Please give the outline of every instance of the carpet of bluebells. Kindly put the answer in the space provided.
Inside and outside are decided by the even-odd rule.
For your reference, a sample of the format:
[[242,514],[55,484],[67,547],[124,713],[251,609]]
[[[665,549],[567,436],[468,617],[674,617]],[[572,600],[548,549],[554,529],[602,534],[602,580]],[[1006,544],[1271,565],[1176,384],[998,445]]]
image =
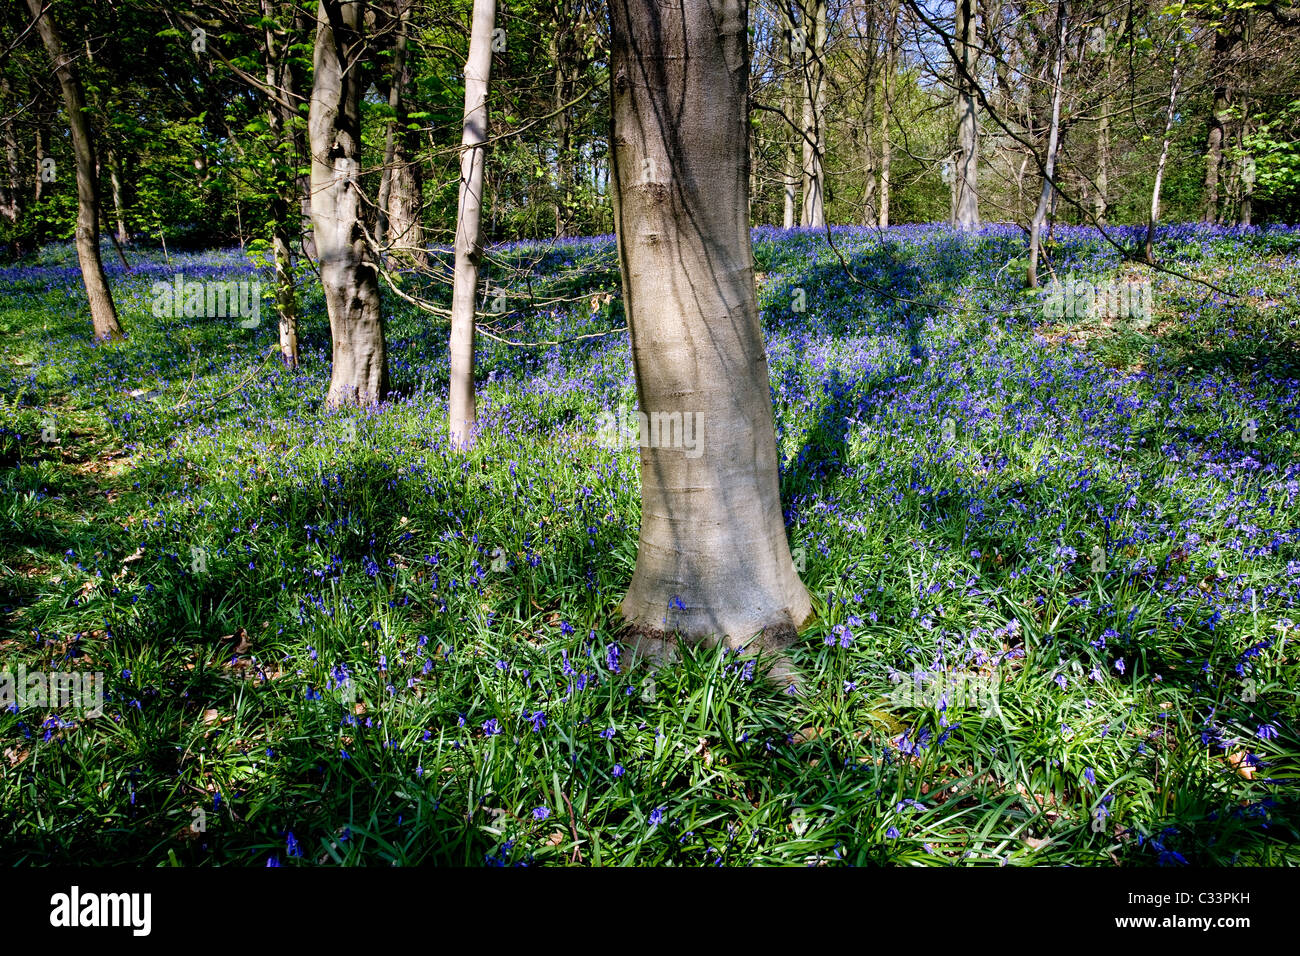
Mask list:
[[[1149,324],[1103,315],[1052,319],[1023,285],[1024,233],[996,225],[966,236],[935,226],[753,233],[789,537],[817,612],[790,655],[801,676],[793,694],[766,682],[752,657],[699,648],[653,673],[620,645],[617,606],[634,566],[639,513],[637,451],[598,442],[600,412],[636,404],[626,335],[622,315],[612,239],[495,246],[489,271],[511,307],[490,323],[506,339],[563,343],[525,349],[480,339],[480,437],[468,455],[448,450],[446,326],[385,290],[394,400],[372,409],[325,409],[330,350],[321,290],[309,270],[300,277],[302,368],[287,372],[276,359],[269,271],[239,251],[182,255],[136,250],[130,271],[108,260],[127,340],[96,346],[72,250],[58,246],[0,271],[0,665],[105,673],[103,715],[13,704],[0,712],[0,861],[129,862],[151,865],[562,864],[1230,865],[1299,863],[1300,419],[1300,230],[1199,227],[1165,227],[1156,250],[1169,273],[1132,265],[1096,230],[1057,228],[1046,245],[1051,277],[1150,280],[1156,308]],[[151,286],[180,272],[189,280],[263,279],[263,321],[153,316]],[[445,305],[450,292],[410,274],[401,287]]]

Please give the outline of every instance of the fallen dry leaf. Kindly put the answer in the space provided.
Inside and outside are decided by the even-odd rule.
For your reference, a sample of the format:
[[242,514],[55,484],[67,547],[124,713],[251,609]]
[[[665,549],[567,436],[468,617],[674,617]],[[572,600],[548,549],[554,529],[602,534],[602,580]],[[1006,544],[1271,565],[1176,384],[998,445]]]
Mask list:
[[1252,780],[1254,775],[1254,767],[1246,762],[1246,754],[1242,751],[1238,751],[1225,755],[1223,758],[1228,765],[1234,769],[1244,778],[1248,780]]

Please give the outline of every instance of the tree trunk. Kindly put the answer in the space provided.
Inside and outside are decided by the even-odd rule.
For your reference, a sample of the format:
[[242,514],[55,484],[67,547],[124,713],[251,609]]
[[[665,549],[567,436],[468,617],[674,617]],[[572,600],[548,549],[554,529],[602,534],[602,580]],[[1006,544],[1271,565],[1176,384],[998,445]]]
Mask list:
[[491,46],[495,20],[495,0],[474,0],[470,43],[465,71],[465,93],[452,306],[450,350],[449,434],[453,447],[468,447],[472,440],[472,430],[477,420],[474,387],[475,349],[475,312],[482,247],[481,222],[488,119],[487,101],[491,62]]
[[[1240,202],[1238,210],[1238,225],[1251,226],[1255,172],[1253,162],[1246,149],[1246,143],[1250,128],[1249,124],[1251,107],[1250,96],[1250,84],[1248,80],[1243,89],[1240,107],[1237,142],[1239,156],[1238,179],[1240,186]],[[1244,73],[1248,78],[1254,75],[1251,69],[1251,48],[1255,33],[1256,15],[1253,11],[1246,14],[1242,35],[1242,45],[1245,56]]]
[[650,429],[642,427],[640,461],[642,512],[636,566],[621,610],[634,633],[651,639],[676,634],[688,639],[745,646],[758,634],[760,646],[776,649],[788,643],[812,612],[809,597],[794,568],[783,522],[768,367],[758,315],[749,224],[746,216],[749,55],[746,0],[685,0],[667,17],[659,0],[611,0],[612,141],[615,226],[640,410]]
[[1225,132],[1226,116],[1230,100],[1227,79],[1229,71],[1228,58],[1235,44],[1235,38],[1230,35],[1226,24],[1215,34],[1214,55],[1210,65],[1217,82],[1214,88],[1212,111],[1208,121],[1205,158],[1206,169],[1202,217],[1203,222],[1212,223],[1217,219],[1219,200],[1219,177]]
[[891,2],[889,9],[889,24],[886,36],[886,55],[882,88],[883,104],[880,128],[881,144],[881,162],[879,174],[879,203],[878,226],[884,228],[889,226],[892,153],[892,133],[893,111],[892,106],[894,73],[896,65],[897,25],[899,11],[897,2]]
[[[793,79],[787,78],[784,84],[783,112],[788,122],[782,127],[786,135],[786,150],[783,177],[783,228],[790,229],[796,225],[796,208],[800,179],[799,157],[796,146],[796,139],[790,126],[794,121],[796,98]],[[784,32],[787,61],[791,72],[797,71],[802,76],[802,54],[798,54],[798,60],[792,46],[793,23],[787,21]]]
[[[271,100],[267,109],[268,126],[278,154],[272,157],[274,184],[271,206],[271,224],[279,339],[281,358],[287,368],[297,368],[299,363],[297,327],[298,321],[293,270],[292,234],[294,227],[294,207],[297,197],[295,166],[295,141],[293,133],[293,112],[286,106]],[[267,87],[289,102],[294,94],[292,74],[287,61],[289,54],[288,46],[276,44],[273,26],[274,22],[270,0],[262,0],[261,9],[265,24],[264,35]]]
[[978,132],[975,85],[973,81],[977,46],[976,31],[977,15],[976,0],[955,0],[955,42],[957,81],[957,98],[956,102],[957,122],[958,156],[954,171],[953,205],[951,219],[953,225],[962,229],[972,229],[979,225],[977,180],[978,170]]
[[1065,52],[1066,28],[1066,0],[1059,0],[1057,14],[1056,53],[1053,73],[1052,102],[1047,151],[1045,157],[1043,183],[1038,203],[1032,220],[1027,273],[1027,284],[1029,288],[1038,288],[1038,262],[1041,230],[1054,186],[1054,174],[1059,135],[1062,76]]
[[376,240],[387,249],[392,258],[424,266],[428,260],[421,221],[422,201],[418,164],[412,159],[416,152],[408,128],[408,89],[411,78],[408,55],[412,0],[399,0],[396,10],[397,28],[393,51],[393,64],[387,98],[394,115],[387,124],[381,185],[376,210],[377,215]]
[[5,161],[5,180],[0,192],[0,215],[11,227],[17,224],[23,212],[20,150],[15,132],[14,115],[17,111],[11,103],[11,85],[8,77],[0,76],[0,141],[3,145]]
[[557,17],[552,41],[553,61],[553,107],[556,112],[554,123],[556,146],[556,187],[555,232],[556,238],[566,238],[575,234],[573,207],[575,184],[572,135],[573,125],[571,108],[566,105],[572,98],[576,82],[572,74],[573,62],[578,56],[576,32],[581,22],[580,18],[575,21],[573,5],[569,0],[562,0],[557,6]]
[[1245,150],[1243,142],[1240,177],[1241,185],[1241,197],[1239,209],[1238,225],[1247,226],[1252,226],[1254,182],[1255,171],[1254,173],[1253,159]]
[[804,32],[804,67],[802,72],[803,120],[802,206],[800,224],[804,227],[819,228],[825,225],[824,201],[825,109],[825,56],[827,41],[827,0],[806,0],[811,6],[811,13],[805,13],[802,22]]
[[1163,178],[1169,153],[1171,132],[1173,127],[1180,74],[1177,58],[1178,54],[1175,50],[1166,120],[1162,142],[1162,147],[1155,174],[1144,246],[1144,259],[1149,264],[1155,264],[1153,247],[1155,229],[1159,218],[1159,208]]
[[114,219],[116,231],[116,242],[121,245],[128,245],[132,240],[126,224],[125,213],[125,203],[120,160],[115,151],[110,148],[106,151],[109,170],[111,193],[114,210]]
[[309,114],[312,214],[320,272],[331,329],[333,362],[327,404],[373,404],[385,399],[389,386],[384,329],[375,263],[362,230],[359,182],[361,150],[360,102],[362,90],[361,64],[365,53],[362,32],[364,0],[320,0],[314,55],[314,79]]
[[[298,166],[297,191],[300,224],[297,232],[301,254],[310,261],[317,261],[314,222],[312,211],[312,183],[311,178],[310,131],[304,130],[301,123],[288,124],[292,128],[295,162]],[[296,3],[293,9],[293,35],[300,38],[309,36],[312,26],[309,13]],[[297,89],[297,79],[293,71],[292,62],[285,60],[285,93]]]
[[1098,163],[1096,182],[1096,193],[1094,197],[1094,217],[1099,225],[1104,224],[1108,208],[1110,140],[1109,98],[1105,98],[1101,107],[1103,112],[1098,127],[1097,141]]
[[46,156],[45,141],[45,131],[39,125],[35,131],[35,142],[36,168],[34,172],[33,205],[39,205],[44,195],[44,182],[42,178],[43,163]]
[[75,242],[80,267],[88,298],[95,338],[103,340],[121,338],[123,334],[100,257],[99,244],[99,197],[94,144],[87,112],[83,88],[73,59],[65,53],[50,11],[44,10],[42,0],[27,0],[27,4],[60,83],[75,156],[78,208]]

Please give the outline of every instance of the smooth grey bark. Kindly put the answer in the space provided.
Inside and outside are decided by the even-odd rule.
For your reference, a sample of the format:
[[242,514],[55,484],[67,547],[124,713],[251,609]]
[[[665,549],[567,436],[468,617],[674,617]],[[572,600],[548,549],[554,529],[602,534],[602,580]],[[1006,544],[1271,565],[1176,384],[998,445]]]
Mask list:
[[[792,130],[786,129],[787,141],[783,174],[783,228],[790,229],[796,225],[796,210],[800,180],[799,156]],[[795,25],[790,21],[785,7],[781,6],[784,23],[784,42],[787,65],[792,74],[797,68],[802,75],[802,54],[797,61],[793,48],[792,38]],[[783,114],[793,124],[795,115],[796,93],[793,80],[788,77],[784,83]]]
[[1065,57],[1067,16],[1065,0],[1059,0],[1057,10],[1056,52],[1053,73],[1051,116],[1042,188],[1031,224],[1027,276],[1028,288],[1038,288],[1038,264],[1041,231],[1050,199],[1054,190],[1054,173],[1059,140],[1063,66]]
[[297,192],[294,158],[296,150],[293,113],[285,104],[293,101],[295,91],[287,44],[277,43],[274,28],[275,20],[271,0],[261,0],[261,10],[264,22],[264,48],[266,59],[266,81],[269,91],[278,92],[285,103],[270,99],[267,109],[268,128],[279,154],[272,158],[274,183],[271,204],[271,241],[275,274],[275,291],[281,360],[288,369],[297,368],[299,363],[296,291],[293,276],[293,255],[292,240]]
[[[681,0],[669,16],[660,0],[611,0],[612,155],[615,228],[640,412],[660,426],[656,438],[640,437],[641,521],[635,570],[621,609],[640,651],[670,637],[739,646],[783,647],[811,615],[810,599],[794,567],[783,523],[768,366],[759,322],[747,206],[749,45],[746,0]],[[684,427],[665,438],[664,421],[694,422],[690,440]]]
[[1155,264],[1153,245],[1156,225],[1158,221],[1162,185],[1169,152],[1171,134],[1174,122],[1176,102],[1180,80],[1180,70],[1177,60],[1178,54],[1175,50],[1166,120],[1162,141],[1162,146],[1155,174],[1144,245],[1144,259],[1149,264]]
[[5,159],[5,180],[0,189],[0,216],[12,226],[18,222],[23,211],[22,190],[20,166],[20,151],[14,125],[14,111],[10,108],[11,85],[8,77],[0,76],[0,142],[3,146]]
[[[1250,104],[1248,100],[1248,83],[1240,104],[1241,119],[1237,125],[1237,142],[1239,157],[1237,175],[1240,191],[1240,200],[1238,208],[1238,225],[1251,226],[1254,188],[1254,172],[1253,167],[1248,168],[1248,156],[1246,150],[1246,138],[1249,134]],[[1247,11],[1242,34],[1242,44],[1248,57],[1255,32],[1256,14],[1252,11]],[[1249,76],[1249,59],[1245,70]]]
[[575,203],[576,185],[581,175],[581,150],[575,152],[573,141],[574,122],[571,101],[574,97],[583,65],[588,61],[583,48],[589,24],[590,7],[570,0],[561,0],[556,4],[554,28],[550,46],[553,65],[553,89],[554,129],[556,148],[555,238],[566,238],[577,234],[578,227]]
[[1109,98],[1105,98],[1101,105],[1103,112],[1098,125],[1097,142],[1098,163],[1095,186],[1096,192],[1094,199],[1094,217],[1098,224],[1104,224],[1109,206],[1108,196],[1109,192],[1110,138]]
[[366,241],[361,219],[361,198],[358,181],[361,152],[361,62],[365,52],[362,31],[364,0],[320,0],[314,54],[314,78],[308,120],[312,159],[311,170],[312,217],[320,272],[331,329],[333,359],[327,405],[372,404],[385,400],[389,387],[384,326],[378,286],[377,267]]
[[863,75],[864,89],[864,102],[860,151],[863,181],[862,206],[862,224],[870,226],[878,221],[879,211],[874,197],[878,184],[873,142],[875,133],[877,102],[877,79],[878,45],[875,34],[875,15],[870,4],[863,4],[865,20],[861,27],[866,49]]
[[877,225],[882,228],[889,226],[892,161],[893,81],[896,64],[897,26],[899,8],[896,0],[889,5],[889,23],[886,36],[886,53],[882,85],[883,103],[880,129],[881,145],[881,160],[879,172],[879,203]]
[[976,31],[977,17],[976,0],[956,0],[954,49],[956,54],[956,102],[958,150],[954,171],[951,218],[952,225],[964,229],[976,228],[979,224],[978,201],[978,120],[976,108],[976,91],[974,81],[977,45]]
[[1254,168],[1248,164],[1254,162],[1249,155],[1244,152],[1244,145],[1239,175],[1241,184],[1241,197],[1239,206],[1238,225],[1248,226],[1252,225],[1252,213],[1254,189]]
[[99,216],[100,204],[94,142],[86,106],[84,91],[73,59],[66,54],[50,11],[43,8],[42,0],[27,0],[27,4],[61,87],[74,151],[78,200],[75,241],[79,264],[88,298],[95,338],[103,340],[120,338],[123,334],[103,267],[99,249]]
[[1230,97],[1228,82],[1229,60],[1237,39],[1229,33],[1226,25],[1216,32],[1211,69],[1216,78],[1211,113],[1208,119],[1205,154],[1206,171],[1203,196],[1202,221],[1209,223],[1215,222],[1218,217],[1219,195],[1219,179]]
[[34,170],[33,204],[39,204],[44,195],[44,183],[40,171],[43,167],[43,163],[46,156],[46,135],[43,128],[39,127],[35,130],[35,144],[36,166]]
[[411,81],[408,50],[413,0],[398,0],[396,12],[397,32],[394,44],[393,66],[387,100],[394,114],[387,124],[383,172],[377,207],[378,220],[376,240],[398,258],[423,267],[428,262],[421,219],[421,187],[407,120],[407,90]]
[[[310,134],[301,123],[292,123],[295,161],[298,165],[297,182],[297,203],[299,211],[298,252],[310,261],[315,261],[317,257],[312,210],[311,156]],[[293,36],[306,37],[313,26],[310,14],[295,2],[293,9]],[[285,60],[285,81],[287,90],[299,88],[291,60]]]
[[804,49],[801,82],[803,98],[802,130],[802,206],[799,224],[804,227],[819,228],[825,225],[824,196],[825,177],[823,168],[826,137],[825,123],[827,20],[827,0],[803,0],[801,23],[804,33]]
[[481,223],[488,120],[487,100],[491,62],[491,47],[496,11],[495,0],[474,0],[470,43],[465,71],[465,92],[455,253],[450,342],[449,436],[453,447],[467,447],[472,440],[472,430],[477,420],[474,387],[475,347],[475,309],[482,252]]
[[120,159],[114,150],[110,148],[106,151],[107,156],[116,235],[116,240],[119,246],[130,244],[131,238],[126,224],[125,211],[125,202]]

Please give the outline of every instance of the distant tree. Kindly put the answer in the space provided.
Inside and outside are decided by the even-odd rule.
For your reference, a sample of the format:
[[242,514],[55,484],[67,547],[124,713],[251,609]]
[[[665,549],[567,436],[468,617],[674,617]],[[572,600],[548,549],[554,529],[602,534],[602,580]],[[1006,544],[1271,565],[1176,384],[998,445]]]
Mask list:
[[333,362],[327,404],[374,404],[387,397],[389,382],[384,323],[378,284],[378,265],[368,243],[361,217],[363,197],[359,183],[361,151],[360,107],[366,50],[363,32],[365,0],[319,0],[313,78],[309,115],[312,211],[317,256],[331,329]]
[[952,224],[965,230],[979,225],[978,192],[979,136],[976,89],[976,54],[978,47],[976,38],[977,0],[956,0],[954,38],[956,79],[957,145],[951,218]]
[[27,0],[27,4],[61,87],[75,158],[78,207],[75,236],[75,245],[90,308],[95,337],[99,339],[116,339],[123,335],[99,253],[100,208],[98,172],[94,140],[84,92],[75,61],[65,50],[53,18],[53,12],[43,0]]

